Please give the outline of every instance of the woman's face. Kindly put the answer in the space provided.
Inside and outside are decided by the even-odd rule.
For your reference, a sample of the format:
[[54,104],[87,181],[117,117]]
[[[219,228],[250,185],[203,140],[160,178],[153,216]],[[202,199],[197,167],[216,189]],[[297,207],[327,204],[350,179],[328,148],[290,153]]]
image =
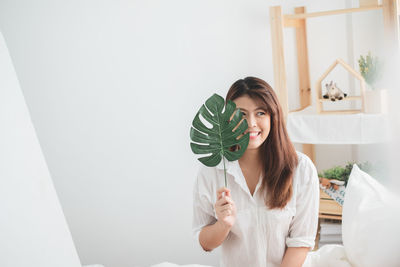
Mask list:
[[250,140],[247,149],[258,149],[268,137],[270,130],[270,116],[263,107],[263,102],[259,100],[254,100],[248,96],[244,95],[233,100],[236,105],[242,112],[244,117],[247,121],[248,125],[248,129],[244,133],[250,132]]

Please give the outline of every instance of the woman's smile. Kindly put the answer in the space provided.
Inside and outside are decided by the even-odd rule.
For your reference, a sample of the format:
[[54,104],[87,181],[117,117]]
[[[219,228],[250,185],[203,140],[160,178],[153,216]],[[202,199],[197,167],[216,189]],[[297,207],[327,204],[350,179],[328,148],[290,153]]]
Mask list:
[[261,132],[257,132],[251,131],[250,134],[250,140],[252,140],[256,139],[260,136]]

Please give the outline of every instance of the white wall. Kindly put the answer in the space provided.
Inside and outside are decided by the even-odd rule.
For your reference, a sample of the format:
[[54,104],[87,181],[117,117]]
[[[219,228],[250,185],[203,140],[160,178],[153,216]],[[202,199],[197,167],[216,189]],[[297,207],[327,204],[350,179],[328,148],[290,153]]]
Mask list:
[[[199,164],[189,148],[189,130],[192,119],[203,101],[214,92],[224,96],[232,82],[249,75],[260,77],[273,84],[269,15],[269,5],[283,4],[279,1],[254,0],[218,1],[157,0],[143,1],[111,0],[57,1],[0,0],[0,28],[8,44],[33,121],[79,254],[83,264],[98,262],[108,267],[146,266],[165,261],[182,264],[193,263],[218,265],[218,253],[204,254],[195,249],[191,237],[192,184]],[[337,27],[328,32],[322,27],[333,23],[332,18],[309,25],[309,42],[312,82],[316,79],[338,54],[347,57],[348,49],[343,42],[332,42],[336,38],[346,38],[345,22],[337,22]],[[309,11],[314,11],[345,7],[345,1],[293,1],[284,1],[284,12],[292,12],[292,7],[306,4]],[[288,65],[289,86],[297,96],[297,78],[293,64],[295,50],[292,32],[287,34]],[[318,151],[321,166],[335,159],[342,161],[353,156],[352,148],[345,147],[328,155]],[[291,107],[295,110],[296,98],[290,98]],[[329,53],[320,49],[323,45]]]
[[22,93],[4,40],[0,32],[0,181],[0,249],[1,253],[0,266],[5,267],[28,267],[32,266],[49,267],[81,267],[80,261],[69,230],[41,149]]

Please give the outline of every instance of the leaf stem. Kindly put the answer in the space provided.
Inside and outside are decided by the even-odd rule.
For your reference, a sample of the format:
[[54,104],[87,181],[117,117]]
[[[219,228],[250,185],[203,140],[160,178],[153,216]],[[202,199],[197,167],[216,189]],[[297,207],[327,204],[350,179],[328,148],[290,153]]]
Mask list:
[[225,186],[227,189],[227,183],[226,172],[225,161],[225,157],[223,157],[224,172],[225,182]]

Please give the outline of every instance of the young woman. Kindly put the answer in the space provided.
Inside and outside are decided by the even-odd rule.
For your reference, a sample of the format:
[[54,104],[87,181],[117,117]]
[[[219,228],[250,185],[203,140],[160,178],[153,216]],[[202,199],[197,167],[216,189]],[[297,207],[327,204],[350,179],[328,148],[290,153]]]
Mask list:
[[232,100],[242,112],[248,123],[248,129],[245,133],[250,132],[250,141],[245,153],[238,161],[226,162],[228,188],[224,187],[224,171],[222,162],[214,168],[202,166],[194,186],[193,229],[197,241],[206,252],[221,245],[222,249],[221,266],[232,267],[262,266],[275,267],[301,267],[309,250],[313,248],[317,229],[319,196],[319,183],[315,167],[307,156],[295,150],[288,136],[281,107],[273,90],[265,81],[251,76],[237,81],[231,86],[226,98]]

